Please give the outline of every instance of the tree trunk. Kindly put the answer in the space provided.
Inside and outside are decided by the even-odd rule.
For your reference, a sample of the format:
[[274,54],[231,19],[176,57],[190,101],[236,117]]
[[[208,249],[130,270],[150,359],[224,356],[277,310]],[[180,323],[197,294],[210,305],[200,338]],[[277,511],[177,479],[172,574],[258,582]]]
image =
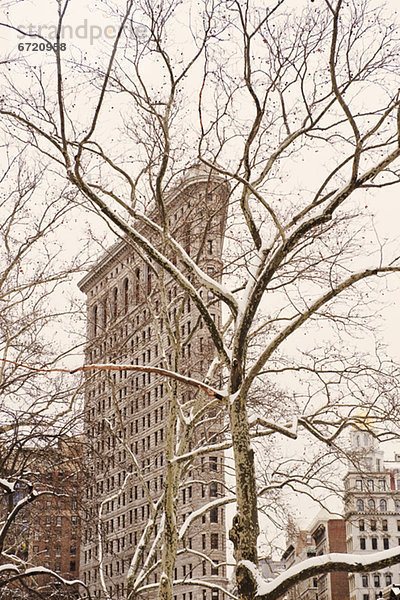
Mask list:
[[[240,563],[245,560],[257,564],[257,541],[259,532],[255,478],[254,453],[251,446],[245,399],[239,394],[232,404],[230,411],[230,421],[234,452],[236,485],[237,510],[229,536],[234,546],[234,556],[237,564],[236,575],[239,600],[252,600],[256,592],[256,585],[250,571]],[[232,394],[239,388],[241,381],[241,367],[237,359],[233,363],[233,370],[231,380]]]

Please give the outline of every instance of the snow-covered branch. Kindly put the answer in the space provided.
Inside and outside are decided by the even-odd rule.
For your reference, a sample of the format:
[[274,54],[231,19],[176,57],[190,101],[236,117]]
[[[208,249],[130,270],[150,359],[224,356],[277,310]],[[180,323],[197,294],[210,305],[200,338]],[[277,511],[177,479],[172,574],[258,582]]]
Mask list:
[[[51,570],[47,568],[39,566],[40,567],[31,567],[23,570],[12,564],[0,565],[0,589],[15,581],[40,575],[47,575],[53,577],[63,584],[70,587],[73,586],[82,586],[84,589],[87,595],[86,597],[90,600],[91,596],[88,587],[80,580],[68,580]],[[7,578],[2,579],[2,575],[7,574]]]
[[257,587],[256,598],[259,600],[276,600],[281,597],[284,593],[296,584],[309,578],[318,575],[335,571],[365,573],[385,568],[400,563],[400,547],[396,547],[380,552],[366,555],[337,553],[325,554],[305,560],[293,566],[273,580],[269,581],[264,580],[255,565],[249,561],[241,561],[240,565],[248,571],[255,582]]

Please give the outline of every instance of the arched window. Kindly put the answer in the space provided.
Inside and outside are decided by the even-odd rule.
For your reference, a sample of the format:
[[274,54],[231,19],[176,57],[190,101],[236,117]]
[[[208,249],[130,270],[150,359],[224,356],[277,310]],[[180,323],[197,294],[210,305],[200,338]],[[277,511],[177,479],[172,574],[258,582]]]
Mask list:
[[148,296],[151,292],[152,286],[152,273],[150,265],[147,265],[146,278],[146,282],[147,292]]
[[357,509],[359,512],[363,512],[364,510],[364,501],[362,499],[358,499],[357,502]]
[[140,270],[138,267],[135,271],[136,282],[135,283],[135,301],[137,305],[140,301]]
[[107,300],[104,300],[103,305],[103,327],[106,328],[107,322]]
[[98,332],[98,307],[96,304],[93,309],[93,332],[94,336],[96,336]]
[[384,499],[380,499],[380,511],[382,512],[386,512],[387,510],[387,501]]
[[118,289],[116,288],[114,288],[113,293],[113,310],[112,310],[114,318],[115,317],[117,317],[118,313]]
[[369,499],[368,502],[368,506],[371,511],[374,511],[375,509],[375,501],[373,499]]
[[124,281],[124,313],[126,314],[128,310],[129,302],[129,282],[127,278]]
[[395,506],[396,512],[400,513],[400,500],[395,500]]

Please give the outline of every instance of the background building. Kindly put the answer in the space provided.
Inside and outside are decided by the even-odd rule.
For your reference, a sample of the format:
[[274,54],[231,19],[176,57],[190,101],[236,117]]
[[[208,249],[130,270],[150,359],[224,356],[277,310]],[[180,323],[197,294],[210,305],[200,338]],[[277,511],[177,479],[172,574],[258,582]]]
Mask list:
[[[65,579],[74,580],[79,578],[80,544],[81,535],[79,514],[80,505],[82,443],[80,438],[59,438],[57,449],[44,443],[42,447],[25,447],[16,449],[9,453],[5,453],[6,459],[1,465],[0,475],[15,482],[15,492],[0,497],[0,517],[6,518],[17,504],[25,498],[33,488],[37,492],[50,491],[26,505],[19,513],[7,534],[5,544],[8,553],[19,557],[28,567],[41,566],[50,569]],[[78,590],[71,588],[65,588],[52,576],[36,576],[27,586],[17,582],[2,590],[1,597],[5,599],[36,597],[38,593],[46,595],[58,590],[59,597],[74,598]],[[32,587],[31,595],[26,591]]]
[[[400,544],[400,456],[396,455],[394,461],[385,461],[382,452],[373,436],[367,431],[354,430],[351,434],[352,438],[353,460],[344,481],[345,493],[345,515],[347,535],[347,552],[352,553],[369,553],[391,548]],[[373,600],[380,597],[383,589],[394,584],[400,585],[400,566],[397,565],[384,570],[367,574],[350,574],[350,600]]]
[[[302,561],[315,556],[316,552],[314,539],[309,531],[298,531],[293,535],[293,539],[289,544],[282,557],[282,561],[287,569]],[[286,600],[318,600],[318,584],[317,577],[313,577],[298,583],[289,590],[285,595]]]
[[[96,372],[88,375],[85,394],[86,437],[93,444],[86,467],[93,480],[86,488],[86,521],[81,558],[81,574],[95,598],[102,597],[99,575],[99,561],[103,564],[104,582],[112,598],[124,597],[127,571],[150,513],[149,502],[142,484],[144,480],[151,498],[158,498],[163,491],[165,472],[166,419],[169,413],[168,382],[157,374],[122,370],[114,373]],[[110,249],[80,283],[80,288],[87,296],[88,332],[86,363],[116,363],[174,368],[180,361],[180,373],[203,378],[213,358],[208,335],[190,298],[184,296],[170,276],[142,258],[142,254],[126,241],[120,241]],[[209,275],[218,279],[222,270],[221,256],[227,207],[227,185],[222,178],[210,178],[208,173],[193,167],[166,201],[171,234]],[[192,552],[179,558],[175,571],[175,579],[196,578],[221,583],[225,581],[225,566],[215,566],[226,561],[225,508],[217,507],[198,520],[188,530],[185,543]],[[185,472],[178,500],[178,526],[191,513],[209,501],[224,495],[224,453],[217,452],[193,463]],[[196,431],[190,446],[219,441],[223,424],[215,409],[205,414],[204,425]],[[218,600],[219,590],[182,585],[177,587],[177,600]],[[212,317],[219,325],[221,318],[220,302],[209,291],[199,290],[212,307]],[[182,404],[192,402],[193,388],[180,386]],[[155,233],[152,237],[155,248],[166,242]],[[156,568],[147,583],[156,584],[160,574]],[[172,327],[182,342],[179,347],[173,342]],[[211,557],[213,564],[203,559],[201,554]],[[174,263],[178,258],[171,252],[170,260]],[[132,456],[136,460],[140,471],[133,465]]]
[[[315,548],[317,556],[334,552],[342,553],[346,553],[346,528],[344,520],[339,518],[333,518],[330,514],[325,511],[321,511],[317,516],[313,524],[310,529],[311,534],[315,542]],[[317,577],[318,600],[349,600],[349,587],[348,574],[344,572],[337,572],[325,573]]]

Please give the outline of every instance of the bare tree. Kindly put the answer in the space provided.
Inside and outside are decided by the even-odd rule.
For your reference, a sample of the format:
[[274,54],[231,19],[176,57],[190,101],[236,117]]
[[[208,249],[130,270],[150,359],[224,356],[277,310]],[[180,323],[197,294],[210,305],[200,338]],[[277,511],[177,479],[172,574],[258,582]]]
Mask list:
[[[230,533],[235,555],[239,598],[275,598],[297,579],[333,569],[366,570],[400,561],[399,549],[362,563],[342,556],[308,563],[297,574],[287,573],[275,587],[260,585],[257,577],[258,493],[252,444],[253,433],[294,438],[303,433],[341,452],[338,442],[347,426],[365,426],[372,417],[379,424],[374,433],[383,439],[399,435],[395,421],[397,400],[393,382],[398,372],[382,350],[359,354],[353,339],[372,340],[375,326],[373,299],[389,275],[399,272],[398,249],[377,243],[364,212],[380,191],[398,183],[399,132],[398,45],[393,21],[371,3],[319,2],[294,7],[284,0],[267,9],[251,1],[204,2],[189,10],[189,3],[128,2],[113,13],[119,28],[112,44],[102,43],[98,62],[67,62],[60,46],[70,2],[58,3],[57,43],[49,59],[57,75],[35,71],[27,58],[21,65],[35,74],[29,88],[16,88],[11,68],[6,76],[10,90],[0,109],[7,127],[13,127],[21,141],[47,156],[51,155],[59,178],[78,191],[88,207],[96,211],[139,252],[171,278],[194,305],[213,342],[216,365],[224,373],[226,384],[217,389],[206,381],[186,382],[204,388],[227,409],[235,463],[237,510]],[[197,160],[208,170],[210,181],[227,178],[231,187],[224,280],[212,277],[191,256],[173,230],[167,198],[183,169]],[[271,407],[271,415],[254,417],[248,403],[255,386],[264,390],[264,404],[269,406],[270,382],[284,378],[298,393],[282,392],[286,411]],[[200,290],[207,290],[224,308],[225,322],[218,327]],[[172,383],[182,376],[173,367],[166,375]],[[107,112],[114,115],[111,135],[105,121]],[[139,23],[147,36],[136,34]],[[362,405],[365,417],[356,410]],[[37,41],[48,42],[38,34]]]
[[[78,430],[80,383],[61,376],[50,376],[40,370],[67,353],[73,353],[82,344],[78,335],[68,338],[68,326],[80,313],[61,292],[66,280],[83,267],[83,260],[77,256],[68,261],[61,244],[55,237],[63,222],[71,217],[70,197],[47,188],[48,201],[42,205],[39,195],[46,190],[45,169],[28,165],[24,152],[15,153],[9,148],[5,170],[0,183],[1,195],[0,254],[3,268],[0,279],[0,348],[2,359],[0,375],[0,574],[0,586],[2,598],[22,597],[34,593],[39,597],[44,588],[49,595],[52,583],[54,592],[67,594],[68,588],[76,591],[80,584],[71,585],[71,573],[65,574],[65,566],[56,569],[42,548],[41,537],[45,531],[44,514],[50,519],[47,533],[55,523],[57,514],[65,511],[66,496],[76,484],[69,488],[63,477],[54,482],[48,477],[55,471],[67,473],[72,465],[76,474],[80,468],[71,453],[66,467],[67,443],[60,440],[76,437]],[[52,328],[56,325],[66,332],[63,339],[54,339]],[[19,368],[27,362],[32,369]],[[56,450],[63,443],[64,454]],[[69,525],[64,523],[64,535]],[[37,533],[39,542],[33,539]],[[76,557],[72,557],[71,568]]]

